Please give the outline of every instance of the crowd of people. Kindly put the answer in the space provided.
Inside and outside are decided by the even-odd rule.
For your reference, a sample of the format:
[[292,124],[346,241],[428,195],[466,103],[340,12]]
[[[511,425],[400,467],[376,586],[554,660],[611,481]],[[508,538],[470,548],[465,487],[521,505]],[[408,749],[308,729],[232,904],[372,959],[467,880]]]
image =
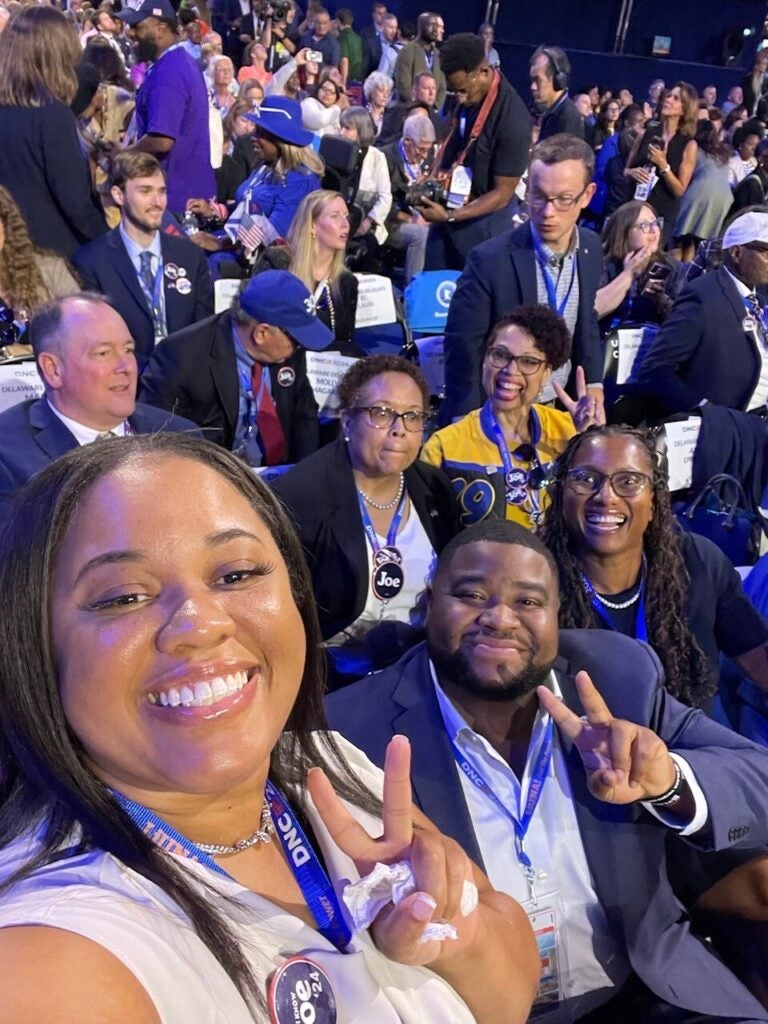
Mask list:
[[[525,100],[508,82],[492,24],[449,35],[438,11],[404,21],[376,0],[368,25],[317,0],[181,0],[51,4],[0,0],[0,365],[34,361],[40,386],[0,412],[0,868],[0,1021],[81,1019],[84,1005],[99,1022],[296,1021],[360,1024],[768,1023],[768,623],[757,575],[746,592],[735,564],[712,539],[680,528],[671,491],[672,423],[696,423],[686,499],[723,473],[742,484],[740,516],[756,522],[768,481],[768,48],[719,105],[714,85],[654,80],[638,100],[621,84],[572,88],[570,56],[556,44],[532,49]],[[402,323],[401,300],[431,272],[450,285],[438,386],[410,346],[360,330],[368,274],[384,278]]]

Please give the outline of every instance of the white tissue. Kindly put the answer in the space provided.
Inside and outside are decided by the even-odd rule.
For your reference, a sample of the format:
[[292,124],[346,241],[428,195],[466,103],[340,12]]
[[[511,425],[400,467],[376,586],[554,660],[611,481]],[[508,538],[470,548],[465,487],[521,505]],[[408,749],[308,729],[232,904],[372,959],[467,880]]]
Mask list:
[[[391,865],[377,863],[368,875],[346,886],[343,892],[343,898],[357,930],[368,928],[381,910],[391,902],[396,906],[404,899],[417,890],[415,879],[410,864],[404,860]],[[457,938],[456,929],[448,923],[430,922],[426,927],[419,941],[424,942]],[[472,881],[465,880],[460,903],[460,912],[464,918],[472,913],[478,902],[478,890]]]

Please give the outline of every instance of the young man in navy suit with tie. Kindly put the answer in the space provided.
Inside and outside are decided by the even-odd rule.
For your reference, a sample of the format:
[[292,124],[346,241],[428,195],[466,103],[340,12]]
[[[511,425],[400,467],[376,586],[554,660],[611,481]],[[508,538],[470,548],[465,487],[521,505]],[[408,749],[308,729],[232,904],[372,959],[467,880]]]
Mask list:
[[184,237],[178,237],[162,232],[161,227],[167,204],[167,184],[161,167],[154,155],[134,150],[124,150],[115,160],[112,181],[112,197],[122,213],[121,223],[109,233],[80,248],[72,259],[87,288],[105,294],[127,323],[135,343],[140,370],[151,354],[156,343],[168,335],[214,313],[212,284],[204,252]]

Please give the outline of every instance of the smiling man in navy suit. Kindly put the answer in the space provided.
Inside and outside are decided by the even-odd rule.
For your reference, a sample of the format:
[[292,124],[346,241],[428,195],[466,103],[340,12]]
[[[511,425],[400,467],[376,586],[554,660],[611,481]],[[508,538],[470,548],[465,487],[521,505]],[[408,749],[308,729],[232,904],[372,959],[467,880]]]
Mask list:
[[0,523],[7,515],[13,492],[65,452],[99,439],[166,430],[200,432],[193,422],[136,402],[137,370],[134,342],[122,317],[99,295],[84,293],[54,301],[40,308],[29,325],[29,336],[45,388],[45,396],[15,405],[0,414]]
[[119,154],[115,161],[112,179],[112,197],[123,213],[121,222],[115,229],[80,248],[72,259],[86,287],[104,294],[124,319],[135,342],[140,369],[148,359],[156,343],[168,335],[213,314],[212,284],[204,252],[185,237],[177,237],[160,231],[167,204],[167,185],[160,164],[153,155],[130,149]]
[[700,852],[765,844],[768,825],[763,794],[768,777],[767,752],[669,696],[657,655],[646,645],[610,630],[558,630],[558,572],[551,554],[531,532],[510,521],[488,520],[464,530],[442,550],[427,598],[426,639],[387,669],[328,697],[329,724],[380,764],[392,735],[405,735],[412,743],[411,779],[414,802],[486,872],[493,885],[523,904],[537,933],[542,959],[541,1020],[598,1024],[613,1022],[684,1024],[768,1021],[768,1011],[690,930],[687,915],[672,890],[667,871],[669,847],[682,841]]

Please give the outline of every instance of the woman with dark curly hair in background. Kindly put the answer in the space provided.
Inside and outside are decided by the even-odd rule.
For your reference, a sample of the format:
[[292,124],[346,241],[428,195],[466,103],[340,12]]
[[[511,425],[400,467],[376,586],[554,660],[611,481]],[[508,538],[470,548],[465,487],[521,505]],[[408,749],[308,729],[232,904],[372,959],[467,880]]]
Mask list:
[[[0,345],[14,342],[13,333],[19,333],[39,305],[50,300],[77,293],[80,289],[65,260],[55,254],[43,251],[33,246],[23,217],[9,192],[0,185]],[[14,321],[18,325],[15,331],[12,325]]]
[[761,687],[768,690],[768,626],[744,595],[739,575],[719,548],[701,536],[679,533],[671,511],[666,475],[659,463],[652,435],[620,424],[590,429],[571,440],[557,464],[549,509],[540,535],[558,562],[561,592],[560,623],[562,627],[610,628],[649,643],[663,663],[668,690],[681,701],[699,707],[706,705],[717,687],[720,651],[728,655]]

